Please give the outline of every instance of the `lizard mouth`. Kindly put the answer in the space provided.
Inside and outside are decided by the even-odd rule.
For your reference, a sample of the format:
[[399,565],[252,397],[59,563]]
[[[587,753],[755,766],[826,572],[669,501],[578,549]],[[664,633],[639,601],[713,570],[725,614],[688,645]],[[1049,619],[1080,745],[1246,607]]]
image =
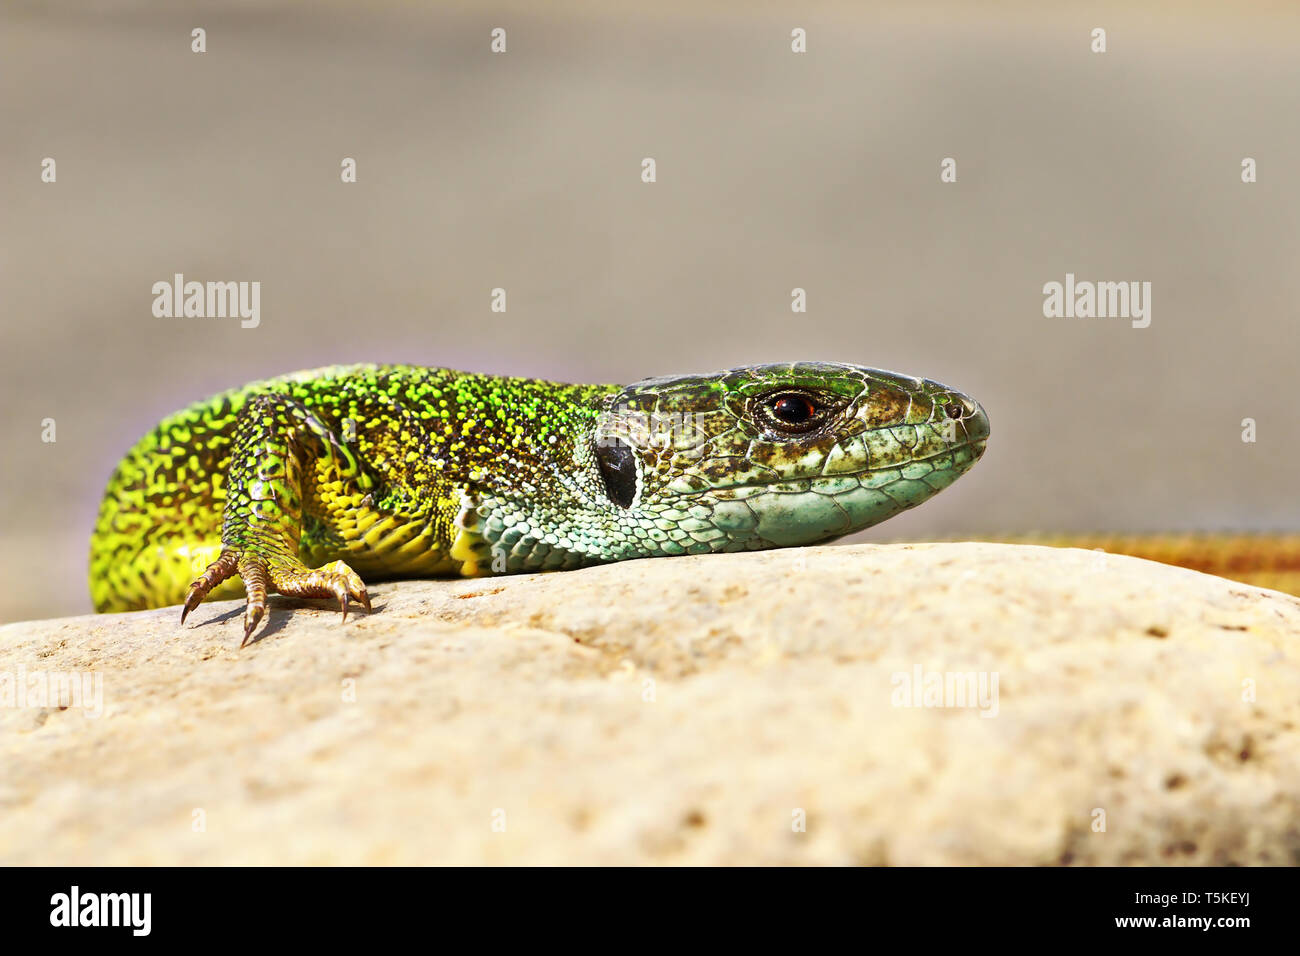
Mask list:
[[[962,473],[981,458],[986,449],[987,437],[955,442],[943,450],[929,455],[908,458],[897,462],[871,465],[858,470],[834,474],[826,474],[811,476],[807,480],[862,477],[867,477],[877,473],[895,471],[918,465],[931,464],[949,458],[954,458],[954,466]],[[973,454],[969,461],[959,466],[954,456],[969,451]]]
[[932,454],[882,463],[872,467],[846,468],[840,472],[808,474],[783,480],[752,481],[715,490],[707,506],[718,529],[732,539],[755,543],[759,547],[802,546],[822,542],[868,528],[930,499],[964,475],[984,453],[987,439],[983,436],[958,442]]
[[934,469],[931,473],[939,472],[950,475],[952,481],[964,474],[981,458],[986,449],[987,436],[954,443],[942,451],[929,455],[910,458],[888,464],[870,465],[857,469],[831,473],[822,472],[784,479],[756,480],[715,488],[713,491],[744,496],[764,490],[782,492],[813,491],[847,482],[862,481],[892,473],[902,473],[905,469],[952,459],[951,467],[944,469]]
[[[952,470],[962,474],[981,458],[987,448],[987,436],[953,443],[943,450],[930,455],[909,458],[898,462],[875,465],[869,465],[862,469],[837,475],[826,475],[814,476],[810,479],[815,481],[819,478],[865,478],[880,473],[898,471],[919,465],[931,464],[951,458],[953,462]],[[966,451],[971,453],[968,461],[959,460]]]

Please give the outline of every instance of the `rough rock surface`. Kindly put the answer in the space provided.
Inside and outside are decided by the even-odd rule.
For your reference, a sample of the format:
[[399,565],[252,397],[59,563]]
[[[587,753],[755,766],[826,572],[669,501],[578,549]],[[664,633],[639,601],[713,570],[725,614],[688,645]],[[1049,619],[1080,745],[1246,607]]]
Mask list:
[[[102,714],[76,707],[0,705],[0,862],[7,864],[533,863],[1192,864],[1300,863],[1300,601],[1285,595],[1135,559],[1083,551],[984,544],[835,547],[639,561],[575,572],[494,579],[408,582],[374,586],[375,613],[341,622],[336,609],[277,600],[262,638],[241,651],[238,603],[206,604],[181,628],[177,609],[24,623],[0,628],[0,682],[66,672],[102,674]],[[997,673],[997,695],[980,706],[900,707],[898,674]]]

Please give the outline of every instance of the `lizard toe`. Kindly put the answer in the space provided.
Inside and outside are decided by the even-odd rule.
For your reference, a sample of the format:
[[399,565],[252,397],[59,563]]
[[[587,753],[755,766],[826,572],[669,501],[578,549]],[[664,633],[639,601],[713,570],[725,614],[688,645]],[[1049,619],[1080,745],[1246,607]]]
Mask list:
[[349,602],[356,602],[370,612],[371,608],[370,600],[363,581],[345,562],[338,560],[310,570],[279,572],[273,576],[273,582],[276,590],[283,595],[305,598],[333,598],[337,600],[344,620],[346,620]]
[[181,615],[181,624],[184,623],[189,613],[197,607],[215,587],[238,572],[239,557],[236,552],[224,549],[220,556],[190,585]]

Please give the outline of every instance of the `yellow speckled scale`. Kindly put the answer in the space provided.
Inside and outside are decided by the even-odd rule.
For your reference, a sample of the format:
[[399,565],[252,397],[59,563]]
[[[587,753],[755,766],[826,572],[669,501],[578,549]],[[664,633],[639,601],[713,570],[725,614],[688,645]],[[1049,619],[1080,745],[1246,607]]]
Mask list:
[[[350,366],[299,373],[225,393],[167,417],[126,455],[109,482],[91,544],[91,592],[97,611],[127,610],[182,602],[196,579],[232,547],[261,557],[269,567],[299,572],[337,560],[368,576],[434,575],[478,570],[450,552],[462,532],[453,525],[469,493],[474,460],[467,448],[484,455],[515,454],[522,466],[534,453],[532,435],[561,433],[575,419],[595,415],[586,396],[605,389],[402,367]],[[245,590],[237,573],[210,584],[208,596],[236,596]]]

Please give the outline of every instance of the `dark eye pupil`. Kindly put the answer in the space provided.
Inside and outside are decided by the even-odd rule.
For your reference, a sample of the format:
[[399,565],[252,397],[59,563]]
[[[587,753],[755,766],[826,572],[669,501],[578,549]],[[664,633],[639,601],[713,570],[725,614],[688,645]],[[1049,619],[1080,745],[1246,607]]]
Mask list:
[[776,400],[772,407],[773,414],[781,421],[791,424],[802,424],[811,419],[815,411],[813,404],[807,397],[797,396],[784,396]]

